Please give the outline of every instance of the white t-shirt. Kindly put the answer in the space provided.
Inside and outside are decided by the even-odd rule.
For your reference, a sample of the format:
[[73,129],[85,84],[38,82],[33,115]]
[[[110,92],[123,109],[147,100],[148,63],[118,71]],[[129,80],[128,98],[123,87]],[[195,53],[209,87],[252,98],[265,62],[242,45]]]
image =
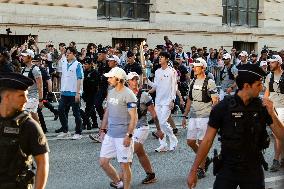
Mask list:
[[156,90],[156,95],[155,104],[158,105],[170,105],[170,101],[171,102],[176,99],[177,83],[177,76],[176,72],[173,68],[169,67],[168,67],[165,69],[160,68],[155,72],[154,85],[154,86]]

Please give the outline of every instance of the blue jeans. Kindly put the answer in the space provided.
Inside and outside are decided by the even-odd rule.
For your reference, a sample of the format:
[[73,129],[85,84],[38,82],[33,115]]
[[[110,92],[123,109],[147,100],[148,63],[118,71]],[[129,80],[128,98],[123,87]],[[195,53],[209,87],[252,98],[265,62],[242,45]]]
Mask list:
[[75,118],[75,125],[76,123],[75,132],[77,134],[81,134],[82,130],[82,122],[80,112],[80,104],[79,102],[75,102],[75,96],[64,96],[62,94],[59,103],[58,112],[59,110],[59,119],[62,126],[61,129],[62,127],[63,132],[68,132],[68,115],[70,107],[72,107],[73,115]]

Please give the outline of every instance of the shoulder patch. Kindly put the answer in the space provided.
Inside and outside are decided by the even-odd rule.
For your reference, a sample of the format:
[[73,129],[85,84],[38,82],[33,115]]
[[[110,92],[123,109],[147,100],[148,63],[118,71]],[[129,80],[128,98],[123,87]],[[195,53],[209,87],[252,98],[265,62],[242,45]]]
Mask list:
[[137,103],[135,102],[131,102],[127,103],[127,108],[137,108]]

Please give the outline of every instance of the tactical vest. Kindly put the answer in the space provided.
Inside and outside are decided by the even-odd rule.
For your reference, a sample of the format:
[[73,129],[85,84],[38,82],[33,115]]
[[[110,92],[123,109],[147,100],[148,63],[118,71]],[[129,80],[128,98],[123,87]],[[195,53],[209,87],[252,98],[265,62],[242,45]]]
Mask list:
[[[36,65],[32,65],[32,68],[31,66],[30,70],[28,74],[28,77],[33,80],[34,80],[35,83],[35,79],[34,76],[32,72],[34,68]],[[26,68],[26,67],[22,70],[22,74],[25,72]]]
[[141,90],[140,88],[136,96],[137,98],[137,110],[138,118],[139,120],[142,116],[146,116],[147,114],[147,109],[145,110],[141,110],[140,104],[141,96],[143,92],[142,88]]
[[[0,183],[10,182],[14,183],[21,183],[26,182],[27,174],[30,174],[28,170],[31,168],[32,162],[32,157],[30,154],[29,156],[22,151],[20,144],[20,135],[22,130],[22,126],[29,118],[29,113],[23,112],[13,119],[1,119],[0,122],[0,179]],[[30,183],[24,183],[27,184],[32,184]]]
[[[235,79],[231,69],[232,69],[233,65],[232,65],[228,68],[227,69],[227,73],[229,77],[230,80],[234,80]],[[220,75],[220,79],[221,81],[225,79],[223,78],[226,77],[222,75],[226,72],[225,71],[226,66],[223,66],[225,67],[221,70]]]
[[264,110],[263,108],[261,99],[257,98],[252,101],[247,107],[245,107],[237,103],[235,96],[227,95],[224,100],[228,109],[230,116],[230,121],[224,123],[224,127],[221,127],[219,132],[222,145],[222,149],[221,153],[223,158],[227,160],[238,164],[243,162],[251,164],[260,163],[261,165],[263,157],[261,151],[269,147],[270,139],[268,134],[266,130],[266,122],[265,118],[263,114]]
[[[284,94],[284,71],[280,77],[279,83],[278,86],[279,89],[281,94]],[[274,88],[273,90],[274,78],[274,71],[273,73],[272,71],[271,76],[269,83],[269,91],[271,92],[275,92]]]
[[[207,89],[209,78],[210,77],[206,77],[203,83],[202,90],[202,100],[201,102],[207,103],[211,102],[211,98],[208,93],[208,87]],[[189,99],[192,101],[194,101],[192,96],[192,92],[193,88],[196,78],[194,78],[190,85],[189,95]]]

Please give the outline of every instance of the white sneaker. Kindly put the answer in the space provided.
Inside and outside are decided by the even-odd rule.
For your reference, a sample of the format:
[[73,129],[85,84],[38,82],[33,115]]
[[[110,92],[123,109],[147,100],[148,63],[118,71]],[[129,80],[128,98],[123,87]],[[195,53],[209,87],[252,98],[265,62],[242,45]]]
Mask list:
[[82,135],[80,134],[74,134],[72,138],[72,140],[77,140],[82,139]]
[[63,133],[65,132],[61,132],[58,136],[57,134],[57,138],[62,139],[69,139],[71,137],[71,133],[69,132]]
[[95,142],[96,143],[101,143],[101,141],[99,133],[97,134],[91,134],[90,133],[89,138]]
[[154,150],[156,151],[154,152],[167,152],[167,147],[162,145]]
[[172,144],[170,146],[169,151],[175,151],[177,147],[177,143]]
[[111,182],[110,185],[111,187],[119,189],[123,189],[123,183],[124,182],[120,181],[117,183]]

